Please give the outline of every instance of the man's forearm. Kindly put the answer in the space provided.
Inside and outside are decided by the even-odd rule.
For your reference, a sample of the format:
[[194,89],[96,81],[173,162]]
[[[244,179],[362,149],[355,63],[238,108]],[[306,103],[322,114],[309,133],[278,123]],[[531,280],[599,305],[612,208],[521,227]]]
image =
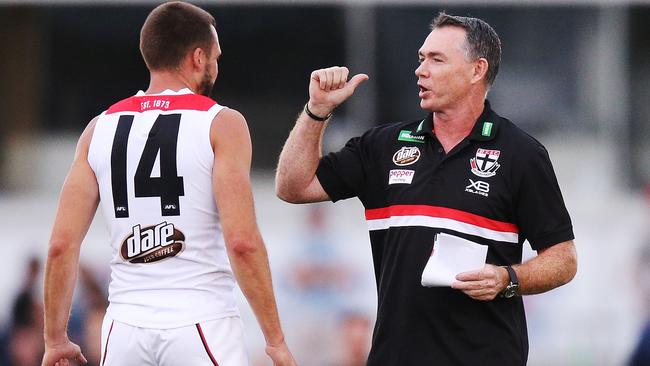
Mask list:
[[46,344],[56,344],[61,342],[67,340],[67,327],[75,284],[77,276],[79,253],[78,246],[71,246],[64,243],[51,243],[46,264],[44,291],[45,331],[45,340]]
[[280,155],[276,176],[276,192],[280,198],[290,202],[297,200],[296,194],[305,190],[313,180],[321,155],[321,147],[322,139],[327,123],[315,121],[309,118],[303,110],[299,116],[284,146]]
[[247,299],[259,323],[267,343],[271,345],[278,345],[284,341],[284,336],[280,324],[272,283],[267,253],[261,237],[257,236],[251,240],[236,242],[229,246],[229,256],[233,270],[240,288]]
[[539,294],[563,285],[567,283],[575,276],[577,269],[577,258],[575,248],[572,241],[569,241],[557,244],[542,251],[535,257],[521,264],[513,267],[517,274],[520,284],[519,293],[523,295]]

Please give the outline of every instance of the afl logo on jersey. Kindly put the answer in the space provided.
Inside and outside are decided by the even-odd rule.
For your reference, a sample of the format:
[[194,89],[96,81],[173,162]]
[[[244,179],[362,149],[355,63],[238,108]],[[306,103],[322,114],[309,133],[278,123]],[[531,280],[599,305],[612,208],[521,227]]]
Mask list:
[[403,166],[410,165],[418,161],[421,155],[420,150],[416,147],[403,147],[394,154],[392,159],[394,163],[399,166]]
[[185,238],[184,234],[173,226],[173,224],[164,221],[154,226],[150,226],[143,228],[139,225],[133,226],[131,235],[122,242],[120,253],[124,260],[133,263],[151,263],[175,256],[183,250]]

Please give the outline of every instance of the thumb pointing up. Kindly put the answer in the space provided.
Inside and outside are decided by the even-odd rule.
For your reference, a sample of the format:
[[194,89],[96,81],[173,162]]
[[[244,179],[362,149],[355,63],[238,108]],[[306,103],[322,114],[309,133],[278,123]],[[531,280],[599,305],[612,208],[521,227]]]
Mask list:
[[328,114],[340,104],[350,97],[361,83],[370,78],[365,74],[357,74],[348,81],[348,76],[349,70],[345,67],[331,67],[313,71],[311,75],[309,89],[310,98],[309,107],[311,111],[323,116]]
[[351,92],[355,92],[353,91],[363,82],[369,79],[369,76],[366,74],[358,74],[354,76],[347,82],[346,88],[351,88]]

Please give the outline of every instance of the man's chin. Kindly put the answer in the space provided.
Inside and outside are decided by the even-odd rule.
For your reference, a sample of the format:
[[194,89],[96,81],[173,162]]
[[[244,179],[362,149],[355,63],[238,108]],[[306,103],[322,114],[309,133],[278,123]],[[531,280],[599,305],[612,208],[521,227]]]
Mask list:
[[420,104],[420,108],[427,111],[432,111],[433,105],[431,102],[425,99],[421,99]]

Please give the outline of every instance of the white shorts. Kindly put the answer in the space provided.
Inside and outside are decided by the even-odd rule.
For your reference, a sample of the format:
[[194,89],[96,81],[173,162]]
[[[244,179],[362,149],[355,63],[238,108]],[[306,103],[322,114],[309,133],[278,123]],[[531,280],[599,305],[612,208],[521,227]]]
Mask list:
[[168,329],[139,328],[114,320],[107,314],[104,319],[102,327],[101,346],[102,344],[101,366],[183,366],[187,365],[198,366],[248,366],[249,362],[244,343],[242,323],[240,317],[227,317],[199,323],[190,326]]

